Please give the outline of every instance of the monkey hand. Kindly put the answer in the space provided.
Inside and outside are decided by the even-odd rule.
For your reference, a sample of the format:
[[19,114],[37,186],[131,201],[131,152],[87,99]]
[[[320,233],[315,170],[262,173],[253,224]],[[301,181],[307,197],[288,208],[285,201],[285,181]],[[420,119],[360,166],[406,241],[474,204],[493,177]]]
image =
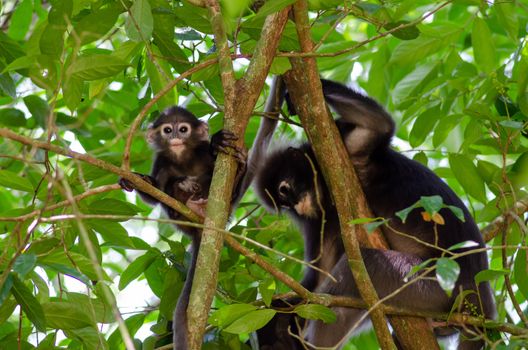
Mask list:
[[236,158],[237,162],[241,164],[245,164],[247,160],[247,150],[241,147],[235,146],[235,142],[239,138],[231,132],[226,130],[220,130],[211,137],[211,149],[213,154],[215,155],[219,152],[232,155]]
[[[129,192],[133,191],[135,188],[133,184],[128,180],[124,178],[120,178],[118,182],[122,189]],[[150,176],[134,172],[134,174],[135,174],[140,177],[145,181],[152,185],[153,185],[153,182],[151,177]]]

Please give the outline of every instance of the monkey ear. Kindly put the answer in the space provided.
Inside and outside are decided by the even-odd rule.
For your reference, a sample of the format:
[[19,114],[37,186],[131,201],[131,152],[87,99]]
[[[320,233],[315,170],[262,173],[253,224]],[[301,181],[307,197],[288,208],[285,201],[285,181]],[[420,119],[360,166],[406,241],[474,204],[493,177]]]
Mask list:
[[146,139],[149,144],[151,144],[155,142],[155,136],[157,129],[153,127],[152,123],[148,128],[147,131],[146,135]]
[[198,139],[202,141],[208,141],[209,135],[209,129],[208,124],[202,121],[201,120],[199,124],[197,127],[196,132],[198,136]]

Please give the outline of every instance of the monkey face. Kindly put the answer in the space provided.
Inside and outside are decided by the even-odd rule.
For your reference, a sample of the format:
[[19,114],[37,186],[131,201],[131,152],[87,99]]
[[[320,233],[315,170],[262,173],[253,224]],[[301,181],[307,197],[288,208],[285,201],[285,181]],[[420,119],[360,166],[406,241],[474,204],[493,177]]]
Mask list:
[[314,187],[310,186],[304,186],[299,177],[297,179],[289,181],[285,180],[281,181],[278,185],[277,191],[278,195],[278,201],[282,208],[294,211],[298,216],[308,218],[316,218],[318,214],[316,199],[316,192]]
[[320,215],[320,211],[318,202],[322,202],[326,196],[319,180],[316,176],[317,172],[315,163],[311,162],[311,150],[307,147],[298,148],[290,147],[275,152],[269,155],[257,177],[256,182],[256,189],[257,193],[268,209],[279,212],[285,210],[294,216],[311,219],[317,219]]
[[178,157],[187,149],[191,149],[204,142],[208,142],[208,128],[207,124],[197,119],[193,114],[181,107],[171,107],[162,113],[154,123],[150,125],[147,134],[147,141],[151,144],[159,151],[168,152]]

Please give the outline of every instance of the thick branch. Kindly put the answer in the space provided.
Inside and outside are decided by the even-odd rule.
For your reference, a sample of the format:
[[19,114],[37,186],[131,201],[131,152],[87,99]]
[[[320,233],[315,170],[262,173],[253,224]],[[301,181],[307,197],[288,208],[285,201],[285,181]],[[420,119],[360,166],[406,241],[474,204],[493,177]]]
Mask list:
[[[360,192],[359,184],[352,182],[352,186],[345,186],[347,179],[356,178],[352,166],[342,142],[328,142],[327,140],[340,140],[337,129],[330,116],[326,107],[315,60],[311,58],[301,59],[291,59],[293,69],[285,75],[287,86],[294,104],[298,109],[299,116],[311,142],[313,149],[334,197],[339,218],[345,248],[352,273],[361,296],[370,307],[379,301],[362,259],[358,239],[356,234],[362,228],[349,224],[350,219],[358,217],[358,209],[356,204],[352,202],[355,193]],[[313,48],[308,20],[307,1],[301,0],[294,4],[294,12],[297,31],[303,52],[310,52]],[[371,319],[382,349],[396,349],[386,322],[384,313],[379,307],[371,310]]]
[[[233,157],[225,154],[219,154],[215,167],[209,195],[205,223],[201,241],[189,304],[187,311],[189,344],[191,349],[200,349],[208,313],[216,288],[218,269],[220,258],[220,252],[223,242],[223,235],[215,230],[206,227],[220,228],[225,227],[229,215],[231,198],[237,165]],[[267,17],[251,63],[246,74],[241,83],[244,103],[240,103],[240,95],[241,91],[236,84],[226,35],[219,4],[216,0],[208,0],[207,5],[210,11],[213,30],[215,34],[215,40],[219,55],[219,63],[220,73],[224,90],[225,106],[224,128],[232,132],[239,137],[238,145],[243,146],[243,136],[253,109],[276,52],[280,36],[287,20],[287,9]]]
[[[305,91],[300,101],[296,102],[295,106],[309,106],[310,110],[305,110],[306,116],[301,118],[319,160],[329,184],[337,206],[345,246],[354,277],[360,289],[360,293],[368,305],[373,305],[377,302],[378,298],[366,271],[360,253],[358,241],[364,246],[387,249],[388,245],[380,232],[369,237],[361,227],[354,227],[348,223],[352,217],[373,217],[356,177],[343,145],[339,142],[333,145],[326,140],[341,140],[335,126],[330,120],[325,104],[314,59],[306,58],[302,61],[296,58],[291,60],[294,67],[295,78],[289,77],[288,85],[295,84],[289,91],[302,91],[301,84],[311,90]],[[421,319],[405,317],[391,320],[400,341],[405,349],[439,349],[437,342],[427,322]],[[313,51],[313,43],[310,37],[309,26],[306,13],[305,2],[299,1],[295,7],[295,19],[303,53],[309,53]],[[380,341],[382,348],[393,348],[394,344],[386,327],[383,312],[374,310],[371,317]],[[344,191],[341,187],[348,182],[352,185]],[[349,201],[355,198],[355,205]],[[416,332],[408,332],[410,327]]]

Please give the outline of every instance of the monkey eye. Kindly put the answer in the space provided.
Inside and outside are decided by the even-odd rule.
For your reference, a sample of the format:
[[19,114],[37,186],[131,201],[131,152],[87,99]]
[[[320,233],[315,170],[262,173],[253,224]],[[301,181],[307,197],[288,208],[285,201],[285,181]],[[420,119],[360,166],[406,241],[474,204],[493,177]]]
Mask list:
[[168,127],[164,127],[163,130],[163,132],[166,134],[170,134],[172,132],[172,128],[167,126]]
[[284,181],[280,183],[279,186],[278,190],[280,195],[284,197],[285,197],[289,194],[290,190],[290,185]]
[[182,126],[179,128],[179,132],[183,133],[187,133],[188,129],[188,127],[186,126]]

